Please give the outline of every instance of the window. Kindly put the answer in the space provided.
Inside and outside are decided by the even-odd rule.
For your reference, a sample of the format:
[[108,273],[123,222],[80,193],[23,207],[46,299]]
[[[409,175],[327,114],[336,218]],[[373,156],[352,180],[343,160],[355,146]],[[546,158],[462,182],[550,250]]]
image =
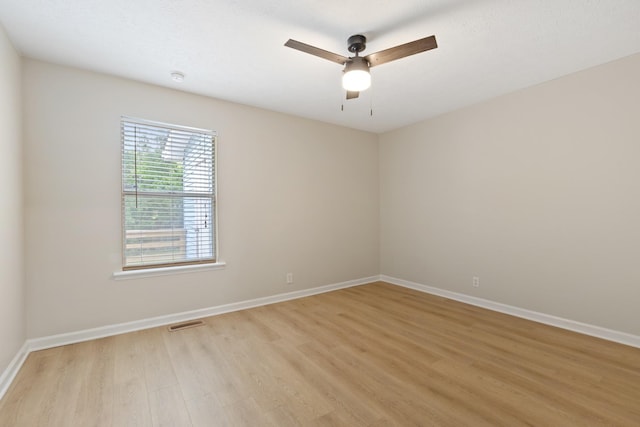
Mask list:
[[123,117],[121,121],[122,171],[123,270],[216,262],[217,249],[216,231],[215,132]]

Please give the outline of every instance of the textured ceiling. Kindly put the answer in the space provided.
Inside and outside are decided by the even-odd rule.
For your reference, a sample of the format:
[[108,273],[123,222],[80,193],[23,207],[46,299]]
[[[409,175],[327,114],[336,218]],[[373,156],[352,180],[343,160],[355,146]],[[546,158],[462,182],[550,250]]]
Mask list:
[[[625,56],[640,52],[640,0],[631,0],[203,0],[0,0],[0,21],[17,49],[25,56],[101,72],[373,132],[384,132],[471,104]],[[372,89],[362,93],[359,99],[346,101],[340,83],[342,66],[283,46],[289,37],[346,56],[346,38],[360,32],[368,37],[366,54],[434,34],[440,48],[372,68]],[[187,77],[181,85],[170,80],[170,71],[182,71]]]

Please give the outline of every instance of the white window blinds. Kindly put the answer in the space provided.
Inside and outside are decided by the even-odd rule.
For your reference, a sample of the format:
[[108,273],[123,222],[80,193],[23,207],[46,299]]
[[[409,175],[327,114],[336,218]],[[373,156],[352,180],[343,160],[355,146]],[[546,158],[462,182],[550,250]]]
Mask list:
[[216,261],[215,133],[211,131],[177,126],[123,117],[121,121],[122,167],[123,269],[128,269],[211,262]]

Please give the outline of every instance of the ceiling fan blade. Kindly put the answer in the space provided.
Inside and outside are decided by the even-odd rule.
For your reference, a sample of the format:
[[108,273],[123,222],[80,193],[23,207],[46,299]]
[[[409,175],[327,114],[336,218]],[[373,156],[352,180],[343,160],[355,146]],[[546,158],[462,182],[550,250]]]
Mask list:
[[347,62],[348,58],[304,43],[291,39],[289,39],[285,44],[285,46],[307,53],[316,56],[335,62],[339,64],[343,65]]
[[437,48],[437,43],[434,35],[425,38],[406,43],[365,56],[365,58],[369,63],[371,68],[372,67],[383,64],[395,60],[429,50]]
[[352,99],[358,98],[359,96],[359,92],[357,91],[347,91],[346,98],[347,100]]

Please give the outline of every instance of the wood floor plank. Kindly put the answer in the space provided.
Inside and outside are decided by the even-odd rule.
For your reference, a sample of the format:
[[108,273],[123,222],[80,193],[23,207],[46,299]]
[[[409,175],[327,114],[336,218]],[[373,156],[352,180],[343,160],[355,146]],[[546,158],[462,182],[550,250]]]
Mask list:
[[224,409],[217,400],[214,395],[208,394],[185,402],[193,427],[207,427],[216,426],[225,427],[229,425],[225,417],[225,411]]
[[191,427],[192,425],[182,392],[178,384],[157,389],[150,391],[149,396],[152,419],[152,423],[154,427]]
[[78,377],[78,372],[74,372],[75,379],[80,385],[81,389],[77,400],[75,413],[72,425],[91,426],[99,427],[112,425],[113,420],[114,377],[115,355],[115,337],[108,337],[89,342],[92,347],[91,351],[87,356],[91,366],[84,377]]
[[53,393],[49,393],[41,404],[48,408],[49,415],[47,422],[53,426],[63,426],[68,423],[70,418],[76,413],[76,408],[79,400],[85,396],[80,393],[83,391],[83,382],[77,381],[78,376],[87,377],[91,362],[93,342],[83,342],[76,345],[63,347],[58,362],[58,367],[57,380],[55,384]]
[[[355,394],[349,383],[342,381],[339,376],[323,369],[305,358],[303,353],[296,347],[282,346],[275,345],[275,350],[286,360],[289,369],[296,371],[307,381],[308,385],[324,397],[332,406],[337,414],[345,414],[341,417],[350,420],[349,425],[368,425],[382,417],[382,411],[368,403],[368,396]],[[325,416],[319,418],[332,418],[332,415]]]
[[146,335],[139,332],[135,332],[116,336],[114,341],[115,351],[114,371],[113,420],[113,425],[122,426],[151,426],[152,422],[149,404],[149,399],[145,376],[145,356],[141,350],[142,346],[140,340]]
[[0,426],[22,427],[45,426],[280,426],[497,426],[640,426],[640,350],[392,285],[380,282],[208,318],[203,326],[172,332],[163,327],[31,353],[0,404]]
[[178,384],[171,360],[163,339],[164,329],[160,328],[154,328],[146,330],[139,331],[138,335],[140,352],[144,353],[144,369],[146,385],[149,392],[152,392],[162,388],[172,387]]
[[220,347],[207,327],[203,326],[164,334],[166,344],[185,399],[190,400],[196,399],[209,394],[214,394],[222,404],[229,404],[234,403],[247,397],[243,391],[243,381],[234,382],[234,373],[229,369],[230,361],[220,354]]
[[28,357],[13,383],[2,400],[0,410],[0,425],[14,426],[32,426],[43,425],[48,416],[51,409],[44,405],[45,400],[53,391],[58,379],[59,357],[63,350],[63,346],[43,351],[32,352]]

